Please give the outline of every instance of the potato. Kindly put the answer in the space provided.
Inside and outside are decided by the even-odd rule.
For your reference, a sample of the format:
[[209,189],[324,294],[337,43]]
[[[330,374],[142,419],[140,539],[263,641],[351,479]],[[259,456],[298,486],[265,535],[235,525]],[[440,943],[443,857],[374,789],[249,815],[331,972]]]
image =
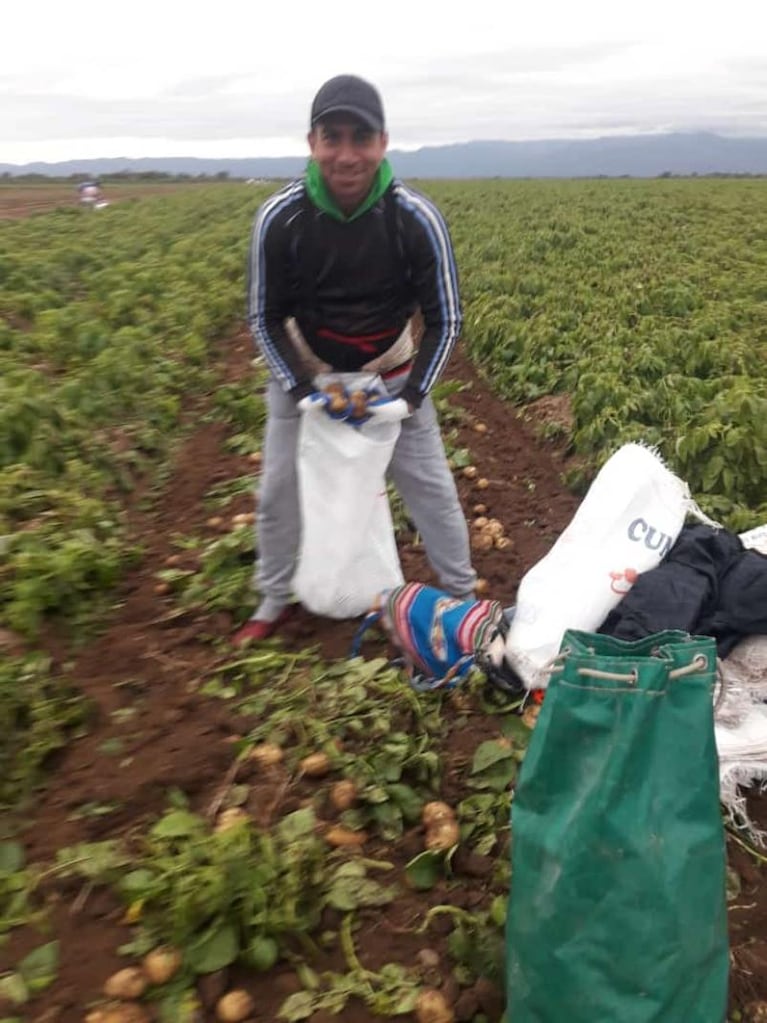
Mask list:
[[281,763],[284,758],[284,754],[281,747],[273,743],[263,743],[254,747],[250,753],[250,758],[257,763],[260,768],[268,768]]
[[499,550],[505,550],[509,549],[513,547],[513,543],[508,537],[500,536],[494,539],[494,544],[495,548]]
[[488,506],[482,503],[478,503],[473,506],[473,514],[476,516],[485,516],[488,510]]
[[431,826],[427,828],[425,843],[426,848],[431,851],[446,851],[459,843],[460,835],[457,820],[445,818],[437,821]]
[[354,418],[363,418],[367,413],[367,409],[368,395],[363,391],[359,390],[351,393],[350,397],[351,413]]
[[346,411],[350,403],[344,385],[339,382],[333,382],[326,385],[323,391],[329,397],[328,406],[330,411],[337,414]]
[[180,554],[173,554],[166,557],[164,564],[168,567],[174,567],[178,565],[181,559]]
[[431,948],[424,948],[418,951],[417,957],[419,964],[427,969],[437,969],[440,964],[440,956],[437,951]]
[[307,756],[300,761],[300,766],[301,773],[309,777],[321,777],[327,774],[331,769],[331,764],[330,759],[326,753],[322,752],[318,752]]
[[492,536],[482,531],[476,533],[471,539],[471,545],[475,550],[482,551],[488,551],[494,547],[494,540]]
[[499,520],[491,518],[486,522],[485,531],[494,538],[501,537],[504,533],[504,529],[503,525]]
[[476,480],[476,487],[481,490],[489,488],[489,480],[485,478],[480,478]]
[[150,1023],[150,1017],[143,1007],[134,1002],[125,1002],[118,1005],[113,1005],[104,1009],[102,1017],[97,1017],[95,1021],[89,1021],[89,1023]]
[[463,468],[462,474],[465,478],[470,480],[475,479],[478,475],[478,470],[476,466],[472,465],[468,465]]
[[479,433],[483,434],[487,432],[488,428],[486,424],[482,422],[478,422],[474,424],[474,430]]
[[206,524],[211,528],[216,529],[220,528],[224,523],[224,519],[220,516],[212,516],[207,520]]
[[485,528],[490,520],[485,516],[478,516],[473,520],[472,527],[481,531]]
[[218,834],[234,827],[244,825],[250,821],[250,817],[245,811],[238,807],[234,807],[223,810],[220,814],[217,819],[214,830]]
[[434,989],[424,989],[419,995],[415,1005],[414,1012],[417,1023],[454,1023],[455,1017],[453,1012],[442,993]]
[[339,396],[334,396],[329,399],[328,406],[329,410],[334,413],[337,414],[345,412],[349,407],[349,401],[345,397]]
[[110,998],[116,998],[122,1000],[128,1000],[140,998],[147,986],[147,981],[142,971],[137,967],[129,967],[118,971],[108,978],[104,984],[103,989],[105,995]]
[[325,840],[331,845],[338,848],[345,847],[350,848],[362,846],[367,840],[368,836],[365,832],[352,830],[341,826],[334,826],[325,833]]
[[255,1007],[255,1003],[249,994],[241,989],[235,989],[222,996],[216,1004],[216,1018],[224,1023],[240,1023],[252,1013]]
[[178,971],[182,962],[181,953],[176,949],[169,946],[163,946],[157,948],[145,956],[142,963],[143,972],[152,985],[161,985],[167,983]]
[[250,462],[256,465],[260,465],[262,461],[262,454],[259,450],[251,453],[247,456]]
[[357,797],[357,787],[353,781],[346,779],[338,782],[333,785],[330,791],[330,801],[332,806],[338,811],[343,811],[350,808],[356,801]]
[[475,587],[475,593],[478,597],[487,592],[489,588],[489,584],[487,579],[483,578],[478,578]]
[[531,703],[526,707],[521,716],[523,722],[528,728],[533,729],[537,721],[538,716],[540,712],[540,705]]
[[439,821],[446,819],[455,820],[455,811],[447,804],[440,801],[432,801],[425,804],[422,809],[421,818],[424,826],[428,829]]
[[170,585],[166,582],[160,582],[154,585],[154,590],[155,594],[162,596],[167,594],[170,590]]

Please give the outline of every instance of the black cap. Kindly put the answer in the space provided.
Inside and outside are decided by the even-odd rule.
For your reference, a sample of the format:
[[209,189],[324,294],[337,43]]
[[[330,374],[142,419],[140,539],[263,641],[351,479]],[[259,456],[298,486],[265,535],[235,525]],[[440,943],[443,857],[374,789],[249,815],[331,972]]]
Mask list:
[[354,75],[340,75],[331,79],[321,86],[314,100],[311,110],[311,128],[328,115],[339,113],[346,113],[358,118],[375,131],[384,132],[384,114],[382,100],[377,90],[368,82]]

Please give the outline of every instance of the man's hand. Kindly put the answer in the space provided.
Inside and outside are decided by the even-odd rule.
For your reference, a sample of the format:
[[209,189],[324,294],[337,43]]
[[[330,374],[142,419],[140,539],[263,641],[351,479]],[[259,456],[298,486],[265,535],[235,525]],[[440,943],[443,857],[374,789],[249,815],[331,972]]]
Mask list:
[[368,402],[367,409],[368,414],[381,422],[397,422],[406,419],[414,412],[405,399],[401,398],[380,398],[372,401]]

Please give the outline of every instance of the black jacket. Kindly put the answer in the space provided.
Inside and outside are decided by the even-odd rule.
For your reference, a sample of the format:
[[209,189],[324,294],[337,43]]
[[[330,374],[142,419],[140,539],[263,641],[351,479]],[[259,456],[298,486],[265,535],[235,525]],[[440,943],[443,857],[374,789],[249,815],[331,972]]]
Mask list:
[[456,267],[449,233],[441,214],[429,199],[395,179],[380,200],[355,220],[340,222],[311,204],[301,178],[271,196],[260,208],[253,227],[249,265],[249,323],[255,339],[275,377],[297,400],[314,390],[285,328],[285,319],[294,316],[313,353],[338,371],[356,371],[389,349],[417,308],[423,316],[424,332],[403,396],[416,408],[440,376],[462,327]]
[[767,634],[767,557],[755,550],[745,550],[739,537],[723,529],[717,530],[703,524],[683,528],[675,544],[660,566],[640,575],[633,587],[610,614],[599,631],[624,640],[635,640],[669,628],[715,637],[719,655],[724,658],[741,639],[749,635]]

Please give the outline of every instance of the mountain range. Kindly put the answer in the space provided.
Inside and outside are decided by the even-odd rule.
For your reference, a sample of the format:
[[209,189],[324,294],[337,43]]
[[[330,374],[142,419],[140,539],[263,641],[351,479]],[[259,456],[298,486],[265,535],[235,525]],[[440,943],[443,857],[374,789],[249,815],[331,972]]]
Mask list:
[[[767,175],[767,137],[730,137],[701,132],[614,136],[589,139],[558,139],[535,141],[478,141],[420,148],[414,151],[390,150],[388,155],[397,176],[408,178],[474,178],[507,177],[560,178],[609,176],[654,177],[662,175],[724,174]],[[305,157],[290,156],[269,158],[207,159],[191,157],[145,158],[111,158],[28,163],[24,165],[0,163],[0,175],[38,174],[58,177],[79,174],[102,176],[123,172],[199,175],[227,175],[233,178],[290,178],[300,173],[305,165]]]

